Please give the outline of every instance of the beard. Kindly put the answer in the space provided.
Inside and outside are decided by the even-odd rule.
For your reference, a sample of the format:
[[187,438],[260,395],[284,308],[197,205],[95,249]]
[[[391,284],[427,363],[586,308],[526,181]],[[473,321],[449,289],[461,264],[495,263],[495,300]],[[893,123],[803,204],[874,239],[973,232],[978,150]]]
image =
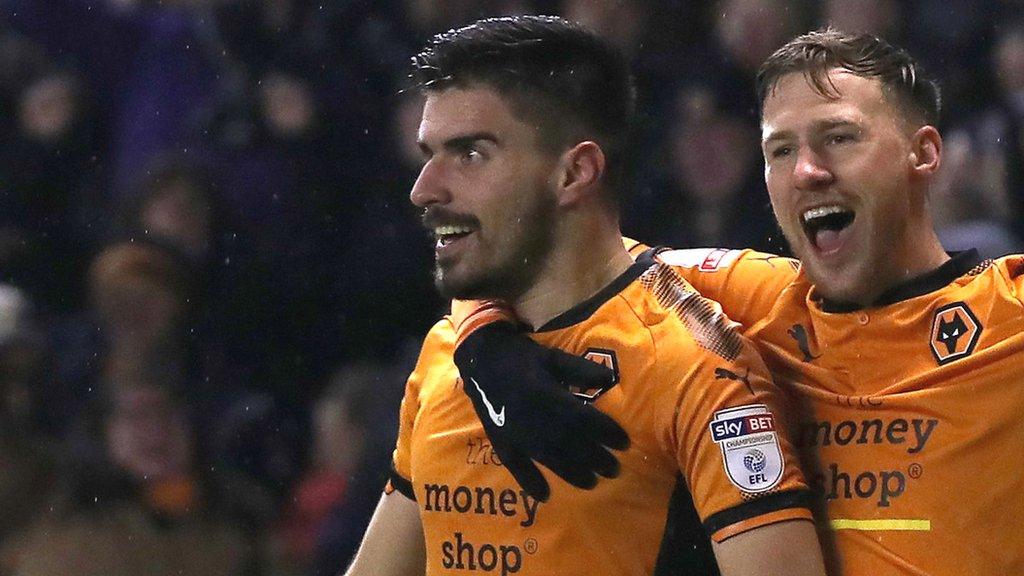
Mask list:
[[529,289],[535,282],[553,248],[553,243],[557,204],[553,194],[543,192],[531,195],[531,199],[515,218],[516,224],[508,235],[497,243],[480,238],[477,250],[486,253],[467,255],[478,260],[473,262],[462,261],[450,264],[435,263],[435,286],[444,297],[455,299],[495,299],[512,300]]

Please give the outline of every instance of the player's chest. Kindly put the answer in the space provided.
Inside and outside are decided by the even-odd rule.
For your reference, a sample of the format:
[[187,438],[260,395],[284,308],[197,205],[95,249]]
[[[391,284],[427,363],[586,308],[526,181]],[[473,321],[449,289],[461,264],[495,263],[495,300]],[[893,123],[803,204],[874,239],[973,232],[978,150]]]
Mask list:
[[411,439],[411,462],[414,476],[421,479],[446,478],[448,482],[463,483],[480,482],[482,478],[491,476],[493,470],[501,467],[500,461],[495,454],[481,423],[463,389],[463,383],[455,366],[448,364],[432,370],[422,389],[419,400],[420,404],[413,427]]
[[[825,331],[808,320],[806,346],[794,336],[796,322],[772,327],[765,357],[778,383],[793,399],[794,440],[809,465],[805,467],[810,483],[829,503],[830,517],[851,526],[898,527],[901,523],[885,524],[890,520],[921,520],[911,526],[930,526],[932,521],[957,522],[959,517],[948,514],[950,497],[957,492],[968,498],[981,470],[1009,472],[1002,454],[1019,450],[1024,433],[1024,377],[1018,369],[1024,356],[1024,333],[1011,337],[999,333],[996,342],[986,342],[984,317],[965,319],[971,308],[947,307],[951,316],[938,313],[914,325],[890,326],[888,330],[849,329],[840,334]],[[1009,494],[1022,488],[1018,485],[1006,491],[1008,499],[1024,513],[1024,501]],[[824,343],[841,336],[841,346],[833,351]]]
[[[517,485],[502,464],[464,388],[465,384],[454,365],[445,365],[431,371],[422,388],[411,437],[411,463],[414,480],[470,487],[489,486],[499,493],[507,489],[518,490]],[[671,411],[670,403],[657,410],[658,398],[651,394],[646,380],[651,369],[628,351],[604,343],[605,347],[580,345],[574,352],[611,368],[616,376],[611,385],[597,389],[569,388],[581,402],[588,402],[617,421],[625,428],[631,439],[630,450],[619,454],[624,476],[638,476],[651,485],[672,484],[677,471],[673,457],[660,440],[661,423]],[[509,406],[494,404],[490,409],[504,414],[507,423],[518,416]],[[562,481],[551,475],[553,490],[562,487]]]
[[[428,566],[445,568],[440,573],[458,573],[461,565],[467,572],[493,564],[519,568],[525,573],[573,573],[579,560],[560,551],[599,547],[592,553],[604,570],[617,574],[648,573],[661,538],[661,529],[678,472],[670,463],[660,464],[661,456],[653,457],[653,443],[630,431],[633,443],[628,451],[617,453],[622,467],[617,479],[602,479],[593,490],[576,489],[541,466],[552,490],[548,502],[539,502],[520,488],[495,451],[454,369],[435,372],[424,386],[411,437],[411,476],[428,544]],[[620,400],[608,403],[615,389],[601,395],[600,403],[620,415]],[[643,544],[635,544],[630,538],[638,538]],[[624,566],[614,564],[627,560]]]
[[[933,566],[928,573],[948,573],[948,567],[934,567],[937,549],[958,557],[979,553],[982,547],[1005,538],[1005,534],[1019,532],[1018,518],[1024,513],[1024,500],[1018,496],[1024,488],[1024,478],[1007,455],[1019,452],[1024,432],[1024,394],[1006,395],[1005,390],[1022,385],[1021,378],[1006,376],[975,383],[961,382],[959,386],[943,386],[936,381],[933,389],[868,397],[854,403],[844,396],[803,392],[804,408],[794,433],[805,463],[805,474],[812,489],[825,503],[830,524],[851,559],[875,555],[878,549],[890,550],[919,567]],[[854,570],[849,573],[889,573],[885,571]]]
[[795,312],[770,318],[747,333],[757,344],[767,364],[781,384],[795,380],[838,396],[841,402],[863,404],[880,395],[912,392],[936,387],[936,382],[962,381],[963,365],[976,363],[978,356],[1000,357],[1006,354],[1016,337],[1024,331],[1024,315],[1017,309],[994,313],[997,303],[936,298],[925,305],[904,305],[839,314],[828,314],[814,308],[784,307]]

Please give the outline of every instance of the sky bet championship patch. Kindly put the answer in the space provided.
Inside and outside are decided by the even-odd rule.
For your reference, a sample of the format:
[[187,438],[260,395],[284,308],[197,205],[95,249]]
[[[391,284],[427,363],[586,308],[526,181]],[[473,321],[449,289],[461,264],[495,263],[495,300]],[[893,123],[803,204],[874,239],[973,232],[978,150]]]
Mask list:
[[743,491],[755,493],[766,491],[776,486],[781,479],[784,466],[784,461],[775,431],[775,420],[773,414],[768,410],[766,405],[749,405],[716,412],[710,426],[713,439],[721,448],[726,472],[732,482]]

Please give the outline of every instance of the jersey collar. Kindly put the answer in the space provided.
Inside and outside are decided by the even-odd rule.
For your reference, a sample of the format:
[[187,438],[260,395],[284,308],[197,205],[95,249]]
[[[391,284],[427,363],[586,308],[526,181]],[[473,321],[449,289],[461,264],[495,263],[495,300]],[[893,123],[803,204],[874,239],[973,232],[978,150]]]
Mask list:
[[893,304],[932,292],[946,286],[982,263],[982,259],[976,249],[949,253],[951,259],[932,271],[897,285],[891,288],[882,294],[870,306],[863,306],[853,303],[827,300],[823,298],[817,298],[822,311],[829,313],[842,313],[856,311],[865,308],[885,306]]
[[557,316],[538,328],[535,332],[546,332],[565,328],[584,321],[594,314],[603,304],[619,293],[639,277],[649,268],[655,264],[654,256],[657,252],[657,248],[651,248],[640,254],[628,269],[593,296]]

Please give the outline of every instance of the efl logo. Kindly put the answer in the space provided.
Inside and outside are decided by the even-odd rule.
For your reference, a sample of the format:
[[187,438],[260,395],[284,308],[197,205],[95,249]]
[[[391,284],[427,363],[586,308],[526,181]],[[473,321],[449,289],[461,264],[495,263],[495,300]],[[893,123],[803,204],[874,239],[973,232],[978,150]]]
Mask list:
[[774,417],[765,405],[748,405],[716,412],[709,425],[713,441],[721,447],[725,469],[731,482],[742,490],[753,493],[766,491],[775,487],[781,479],[784,469],[784,461],[775,431]]
[[592,402],[613,387],[619,382],[619,373],[616,354],[612,350],[596,348],[588,348],[583,355],[584,358],[602,365],[612,370],[613,374],[612,386],[584,389],[577,386],[569,386],[569,390],[577,397],[587,402]]
[[963,302],[956,302],[942,307],[937,310],[933,319],[930,342],[931,350],[938,364],[943,365],[968,356],[973,352],[983,329],[981,324],[969,307]]

